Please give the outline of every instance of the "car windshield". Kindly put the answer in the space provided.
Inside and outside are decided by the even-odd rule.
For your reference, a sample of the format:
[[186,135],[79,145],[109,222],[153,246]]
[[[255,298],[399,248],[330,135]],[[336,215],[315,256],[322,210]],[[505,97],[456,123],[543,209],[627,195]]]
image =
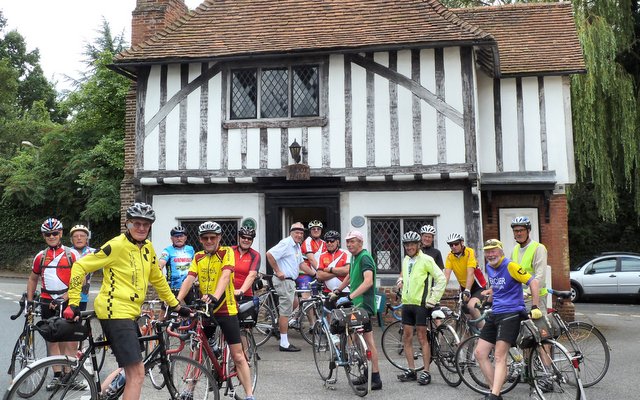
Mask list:
[[570,270],[573,271],[577,271],[581,269],[582,269],[583,266],[591,260],[591,258],[588,258],[575,265],[570,267]]

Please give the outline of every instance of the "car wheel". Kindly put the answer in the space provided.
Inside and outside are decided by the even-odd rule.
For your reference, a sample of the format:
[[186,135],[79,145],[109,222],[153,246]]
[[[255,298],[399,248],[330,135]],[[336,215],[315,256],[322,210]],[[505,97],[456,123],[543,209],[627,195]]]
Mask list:
[[571,290],[571,296],[570,300],[573,302],[578,302],[581,296],[580,290],[577,284],[571,283],[571,287],[570,292]]

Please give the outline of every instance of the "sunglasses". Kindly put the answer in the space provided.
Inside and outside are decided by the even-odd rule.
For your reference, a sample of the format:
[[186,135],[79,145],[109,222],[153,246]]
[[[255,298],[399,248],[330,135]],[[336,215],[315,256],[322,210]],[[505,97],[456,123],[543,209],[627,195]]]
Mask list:
[[177,233],[170,236],[175,237],[182,237],[186,236],[185,234],[181,233]]
[[327,243],[333,243],[337,242],[337,240],[326,240]]
[[201,236],[200,239],[201,241],[206,242],[212,242],[218,239],[220,237],[218,236]]
[[54,236],[52,237],[56,237],[61,233],[58,231],[54,231],[56,232],[50,232],[44,233],[42,234],[46,237],[49,237]]
[[461,242],[453,242],[455,243],[450,243],[449,246],[452,247],[461,245]]
[[244,240],[253,241],[253,238],[252,237],[244,236],[240,236],[240,238]]

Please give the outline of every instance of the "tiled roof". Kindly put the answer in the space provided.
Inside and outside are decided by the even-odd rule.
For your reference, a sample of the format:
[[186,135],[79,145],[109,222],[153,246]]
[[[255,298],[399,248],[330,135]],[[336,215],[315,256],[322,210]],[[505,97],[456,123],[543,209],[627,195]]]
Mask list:
[[556,74],[585,72],[585,65],[582,51],[578,38],[571,2],[563,3],[534,3],[484,7],[452,9],[461,18],[491,34],[496,40],[498,44],[500,71],[502,76],[530,74]]
[[477,27],[466,22],[435,0],[206,0],[192,12],[149,40],[118,55],[115,60],[116,65],[176,61],[203,60],[219,58],[321,51],[381,49],[408,46],[441,46],[449,44],[494,44],[493,37]]

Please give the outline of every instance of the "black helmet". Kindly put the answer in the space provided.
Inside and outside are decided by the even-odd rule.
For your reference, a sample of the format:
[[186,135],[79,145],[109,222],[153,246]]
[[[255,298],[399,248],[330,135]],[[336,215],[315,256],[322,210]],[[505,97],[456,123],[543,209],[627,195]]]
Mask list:
[[172,236],[177,234],[181,234],[186,235],[186,229],[182,226],[178,225],[180,226],[176,226],[171,229],[170,234]]
[[131,219],[135,218],[148,220],[153,223],[155,220],[155,213],[151,206],[145,203],[140,202],[136,202],[131,206],[127,209],[126,214],[127,219]]
[[240,236],[245,236],[253,238],[255,238],[256,234],[255,229],[252,228],[248,226],[243,226],[239,229],[238,234]]
[[325,232],[324,239],[325,241],[332,240],[340,240],[340,233],[336,231],[332,230]]

